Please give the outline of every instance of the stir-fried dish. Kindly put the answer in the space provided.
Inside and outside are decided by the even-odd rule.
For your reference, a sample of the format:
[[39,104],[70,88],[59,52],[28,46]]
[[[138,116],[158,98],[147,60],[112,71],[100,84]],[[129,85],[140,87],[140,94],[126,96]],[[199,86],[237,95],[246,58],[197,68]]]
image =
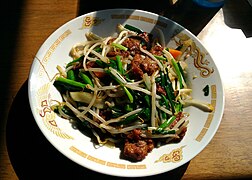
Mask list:
[[[141,161],[155,148],[171,142],[178,142],[182,140],[186,133],[189,121],[188,118],[189,114],[183,111],[186,103],[195,103],[190,95],[192,91],[188,86],[186,79],[186,71],[187,65],[185,61],[180,60],[182,53],[179,46],[174,48],[165,47],[159,43],[159,40],[151,34],[143,31],[129,24],[124,25],[118,24],[117,28],[118,32],[115,36],[101,37],[91,32],[86,34],[86,41],[74,45],[70,51],[71,61],[63,67],[57,66],[59,74],[55,79],[53,84],[59,91],[64,99],[51,107],[57,114],[73,123],[76,127],[86,133],[90,133],[96,144],[101,144],[112,143],[122,149],[121,157],[133,161]],[[203,105],[210,111],[212,110],[211,106]]]

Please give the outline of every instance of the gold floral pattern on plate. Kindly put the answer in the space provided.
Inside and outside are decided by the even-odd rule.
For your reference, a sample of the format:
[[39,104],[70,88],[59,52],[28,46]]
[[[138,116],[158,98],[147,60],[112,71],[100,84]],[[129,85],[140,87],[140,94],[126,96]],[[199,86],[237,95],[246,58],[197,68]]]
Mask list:
[[56,119],[56,115],[52,110],[50,107],[51,107],[53,101],[49,92],[49,91],[51,84],[52,83],[47,83],[40,87],[40,88],[37,93],[37,99],[40,105],[38,109],[37,110],[46,128],[59,137],[66,139],[73,139],[73,137],[62,131],[58,126],[55,120]]
[[200,75],[202,78],[206,78],[210,76],[214,71],[213,67],[209,67],[210,62],[207,58],[206,60],[206,54],[208,53],[204,53],[188,35],[180,32],[180,33],[177,34],[171,39],[175,41],[177,45],[182,47],[181,50],[184,54],[185,55],[183,55],[185,59],[190,56],[193,57],[194,63],[194,67],[195,67],[200,71]]
[[95,26],[99,25],[102,21],[103,21],[105,20],[97,17],[89,16],[85,16],[87,17],[84,17],[82,25],[80,29],[92,28],[90,27]]
[[163,154],[159,159],[155,161],[155,163],[160,162],[166,163],[171,162],[175,163],[181,161],[183,158],[183,153],[182,149],[186,146],[182,146],[178,148],[173,150],[169,153],[167,154]]

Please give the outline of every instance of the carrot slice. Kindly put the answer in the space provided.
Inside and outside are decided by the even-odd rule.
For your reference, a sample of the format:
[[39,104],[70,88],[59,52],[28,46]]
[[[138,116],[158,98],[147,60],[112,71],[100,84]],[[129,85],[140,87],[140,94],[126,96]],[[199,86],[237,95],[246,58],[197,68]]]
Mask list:
[[182,54],[182,51],[174,49],[169,48],[169,51],[171,54],[175,59]]

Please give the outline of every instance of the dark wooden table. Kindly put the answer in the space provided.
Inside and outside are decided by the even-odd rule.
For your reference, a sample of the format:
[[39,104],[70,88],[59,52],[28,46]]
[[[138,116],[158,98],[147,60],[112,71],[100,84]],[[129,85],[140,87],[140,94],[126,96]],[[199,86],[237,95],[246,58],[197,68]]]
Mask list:
[[0,179],[6,180],[19,179],[36,179],[41,178],[48,179],[52,178],[77,179],[106,177],[83,168],[61,155],[44,137],[38,128],[32,116],[29,105],[27,91],[28,91],[27,82],[30,67],[34,57],[41,45],[52,32],[69,20],[86,12],[102,9],[119,7],[143,9],[165,16],[179,23],[196,35],[202,42],[213,58],[220,72],[225,92],[225,105],[224,114],[219,128],[212,140],[204,150],[188,163],[173,171],[157,176],[145,178],[150,179],[166,178],[175,179],[243,179],[252,177],[252,111],[252,58],[250,53],[252,45],[252,8],[246,0],[227,0],[222,8],[209,9],[196,6],[189,0],[179,0],[175,5],[171,6],[168,0],[157,0],[152,5],[143,0],[136,0],[131,4],[132,0],[116,2],[112,1],[97,2],[65,0],[29,0],[23,1],[15,0],[10,3],[6,2],[1,4],[2,16],[0,58],[1,56],[0,69],[0,99]]

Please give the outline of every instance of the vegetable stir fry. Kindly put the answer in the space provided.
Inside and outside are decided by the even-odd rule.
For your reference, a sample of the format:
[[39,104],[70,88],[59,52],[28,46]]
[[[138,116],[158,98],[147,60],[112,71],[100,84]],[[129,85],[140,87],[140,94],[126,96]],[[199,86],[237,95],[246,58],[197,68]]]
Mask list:
[[[91,32],[86,34],[87,40],[74,45],[70,51],[70,55],[74,59],[63,67],[57,66],[59,73],[54,82],[54,85],[62,95],[64,101],[52,106],[52,109],[62,117],[69,120],[75,124],[79,129],[91,134],[97,144],[105,144],[109,142],[122,147],[122,157],[134,161],[141,161],[156,147],[172,142],[179,142],[184,136],[187,130],[188,118],[189,114],[185,113],[183,109],[187,102],[198,103],[195,101],[189,101],[193,98],[190,95],[192,90],[188,86],[186,80],[186,72],[187,64],[183,61],[179,60],[182,54],[179,48],[175,48],[163,47],[155,37],[151,34],[143,31],[138,28],[128,24],[124,25],[118,24],[117,28],[118,32],[117,36],[102,37]],[[212,111],[211,106],[204,106],[207,110]]]

